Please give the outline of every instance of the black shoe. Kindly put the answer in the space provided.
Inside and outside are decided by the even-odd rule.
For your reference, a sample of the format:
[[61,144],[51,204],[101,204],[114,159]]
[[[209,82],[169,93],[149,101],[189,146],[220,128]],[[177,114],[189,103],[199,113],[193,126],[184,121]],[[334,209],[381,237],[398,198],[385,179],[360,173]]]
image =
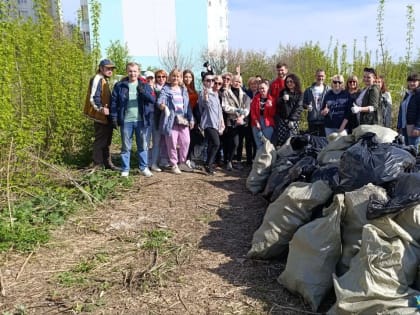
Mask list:
[[194,169],[189,167],[187,164],[183,163],[182,163],[178,165],[179,169],[184,172],[194,172]]
[[206,166],[205,167],[205,171],[206,171],[208,175],[215,175],[216,173],[212,167]]
[[238,162],[233,164],[233,168],[234,168],[238,170],[242,170],[244,168],[242,164],[243,163]]

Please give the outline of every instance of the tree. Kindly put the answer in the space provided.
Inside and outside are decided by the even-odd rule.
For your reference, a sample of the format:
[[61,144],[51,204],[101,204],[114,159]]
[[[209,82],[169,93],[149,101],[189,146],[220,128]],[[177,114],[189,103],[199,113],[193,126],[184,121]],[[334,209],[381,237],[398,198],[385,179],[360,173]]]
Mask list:
[[115,74],[125,74],[126,66],[126,64],[130,61],[131,57],[129,56],[129,52],[128,47],[126,42],[124,46],[119,40],[115,40],[117,41],[111,41],[110,45],[109,46],[106,50],[107,57],[115,64],[116,68]]

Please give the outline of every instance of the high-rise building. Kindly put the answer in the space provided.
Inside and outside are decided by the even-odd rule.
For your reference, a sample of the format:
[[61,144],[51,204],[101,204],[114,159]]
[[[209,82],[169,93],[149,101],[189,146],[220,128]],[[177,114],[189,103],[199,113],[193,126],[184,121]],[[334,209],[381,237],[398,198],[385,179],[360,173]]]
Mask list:
[[[31,18],[35,20],[36,20],[36,13],[34,7],[34,0],[15,0],[16,3],[17,13],[20,17],[27,18]],[[60,21],[62,21],[61,10],[61,0],[50,0],[49,2],[48,0],[50,14],[54,17],[58,17]]]
[[[201,68],[202,64],[201,54],[207,51],[228,51],[228,9],[227,0],[97,0],[100,4],[99,43],[104,57],[106,49],[113,42],[118,41],[123,45],[127,44],[130,56],[136,61],[142,64],[143,69],[149,66],[162,67],[162,58],[166,58],[176,53],[185,57],[197,68]],[[81,0],[82,11],[89,14],[83,14],[82,29],[85,38],[92,40],[92,33],[91,12],[88,0]]]

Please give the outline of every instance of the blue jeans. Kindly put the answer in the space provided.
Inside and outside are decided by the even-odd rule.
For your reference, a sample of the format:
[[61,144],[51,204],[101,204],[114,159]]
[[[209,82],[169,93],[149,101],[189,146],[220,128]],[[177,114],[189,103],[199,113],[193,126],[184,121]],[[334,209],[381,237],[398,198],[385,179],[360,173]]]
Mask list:
[[419,153],[420,137],[416,137],[408,136],[408,143],[409,145],[413,145],[415,148],[417,153],[418,151]]
[[[265,138],[267,138],[270,142],[274,131],[274,128],[272,127],[266,127],[265,122],[264,124],[264,119],[262,116],[260,119],[261,130]],[[263,144],[263,143],[258,135],[259,130],[255,127],[252,127],[252,131],[253,135],[256,145],[257,151]]]
[[121,149],[122,171],[129,171],[130,167],[130,157],[132,145],[133,134],[135,134],[137,148],[137,152],[140,170],[144,170],[148,165],[148,146],[150,139],[151,135],[151,131],[150,127],[145,127],[143,121],[138,121],[136,122],[124,122],[121,128],[121,139],[122,145]]

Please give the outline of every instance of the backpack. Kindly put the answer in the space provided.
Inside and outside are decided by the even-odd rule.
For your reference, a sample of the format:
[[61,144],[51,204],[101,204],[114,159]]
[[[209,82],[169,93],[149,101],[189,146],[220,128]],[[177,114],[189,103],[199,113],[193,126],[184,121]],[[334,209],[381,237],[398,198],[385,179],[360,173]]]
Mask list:
[[[108,124],[108,120],[107,116],[103,114],[103,113],[96,110],[90,101],[90,96],[93,82],[94,78],[92,78],[89,83],[89,85],[87,93],[83,110],[83,114],[88,118],[96,122],[103,124]],[[103,87],[104,87],[107,83],[105,79],[101,79],[100,85],[101,83]],[[105,103],[104,107],[108,107],[110,105],[106,104]]]

